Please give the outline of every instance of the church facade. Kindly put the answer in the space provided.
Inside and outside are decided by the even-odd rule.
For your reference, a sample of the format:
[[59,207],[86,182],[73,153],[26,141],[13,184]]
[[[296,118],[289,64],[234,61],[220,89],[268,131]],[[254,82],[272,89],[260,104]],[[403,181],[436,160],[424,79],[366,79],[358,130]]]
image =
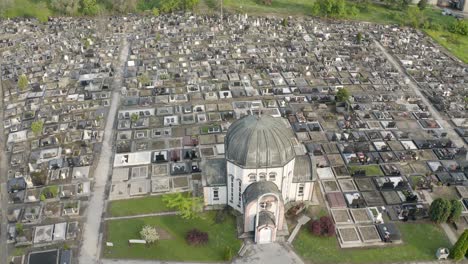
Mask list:
[[226,204],[236,210],[243,215],[242,232],[252,234],[256,243],[269,243],[275,241],[278,233],[287,230],[285,219],[285,205],[290,202],[309,201],[312,197],[313,186],[312,159],[300,151],[302,146],[298,144],[294,134],[285,119],[266,116],[255,116],[249,115],[238,120],[230,126],[227,132],[224,145],[225,159],[218,160],[216,164],[209,161],[205,167],[204,191],[205,205],[209,206]]

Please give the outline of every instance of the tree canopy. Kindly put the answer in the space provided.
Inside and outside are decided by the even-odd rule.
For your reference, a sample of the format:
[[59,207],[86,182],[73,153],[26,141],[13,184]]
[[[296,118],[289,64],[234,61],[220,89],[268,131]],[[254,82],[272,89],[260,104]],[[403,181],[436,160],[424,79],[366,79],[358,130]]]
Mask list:
[[43,121],[41,120],[37,121],[36,121],[31,124],[31,129],[33,133],[37,135],[41,133],[43,129]]
[[440,198],[436,198],[431,204],[429,210],[429,216],[432,221],[436,223],[443,223],[447,221],[451,213],[451,202],[446,199]]
[[23,91],[28,87],[28,83],[29,83],[26,75],[24,74],[20,75],[20,76],[18,80],[18,88],[22,91]]
[[97,0],[82,0],[81,4],[82,12],[85,15],[95,15],[98,13],[99,9],[98,5],[96,1]]
[[200,214],[202,212],[203,206],[202,199],[199,197],[191,197],[190,194],[177,193],[173,194],[168,194],[163,196],[163,200],[168,208],[176,209],[180,214],[182,218],[187,219],[193,219],[201,217]]
[[346,101],[348,100],[350,96],[350,92],[345,88],[340,88],[342,89],[339,89],[336,95],[336,101],[341,102]]
[[456,261],[459,261],[463,259],[468,252],[468,230],[465,230],[459,238],[453,247],[450,253],[450,257]]

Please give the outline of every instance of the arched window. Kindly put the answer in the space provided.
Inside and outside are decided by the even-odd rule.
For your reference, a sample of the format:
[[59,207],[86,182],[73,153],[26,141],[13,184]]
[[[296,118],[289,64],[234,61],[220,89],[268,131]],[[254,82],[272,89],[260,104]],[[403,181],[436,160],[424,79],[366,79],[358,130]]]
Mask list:
[[276,173],[274,172],[270,172],[269,175],[269,181],[275,181],[276,179]]
[[250,182],[255,182],[256,180],[256,174],[252,173],[248,175],[249,181]]
[[259,174],[259,181],[266,181],[266,173],[262,173],[264,172],[260,173]]

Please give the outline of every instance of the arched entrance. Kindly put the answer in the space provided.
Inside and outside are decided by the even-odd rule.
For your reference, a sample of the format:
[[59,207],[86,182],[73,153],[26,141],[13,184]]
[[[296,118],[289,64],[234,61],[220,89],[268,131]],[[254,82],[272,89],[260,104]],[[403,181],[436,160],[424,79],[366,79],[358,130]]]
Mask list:
[[258,243],[261,244],[271,243],[272,241],[272,235],[273,231],[271,227],[267,226],[259,229],[259,233],[258,238],[259,238]]

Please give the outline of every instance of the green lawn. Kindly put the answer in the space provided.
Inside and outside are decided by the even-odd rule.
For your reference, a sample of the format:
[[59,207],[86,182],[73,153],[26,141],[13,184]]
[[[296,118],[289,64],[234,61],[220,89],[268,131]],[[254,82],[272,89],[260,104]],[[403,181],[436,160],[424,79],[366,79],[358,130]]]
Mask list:
[[48,17],[52,15],[52,13],[47,6],[47,4],[43,1],[19,0],[15,0],[13,6],[13,7],[6,9],[2,15],[6,18],[23,17],[35,17],[39,20],[43,22],[47,21]]
[[[226,247],[230,247],[234,254],[238,251],[241,245],[241,241],[237,239],[235,220],[233,216],[226,217],[225,221],[220,224],[216,224],[214,220],[216,212],[211,211],[203,214],[204,219],[185,220],[178,216],[166,216],[142,218],[122,220],[107,221],[105,242],[111,242],[115,245],[110,248],[103,248],[103,254],[105,258],[138,259],[145,259],[181,261],[197,261],[208,262],[223,261]],[[139,232],[144,225],[150,225],[164,230],[169,233],[172,239],[161,240],[154,244],[148,247],[144,245],[136,245],[128,246],[128,239],[140,239]],[[209,241],[207,245],[203,246],[191,246],[186,243],[185,238],[186,232],[195,228],[209,233]]]
[[154,213],[160,212],[173,211],[172,209],[166,207],[166,204],[162,200],[162,196],[149,196],[147,197],[123,200],[111,201],[108,206],[108,213],[113,217],[125,216],[134,215]]
[[454,55],[466,63],[468,63],[468,36],[463,36],[455,34],[445,31],[440,31],[424,30],[430,36],[437,42],[448,50]]
[[359,170],[365,170],[366,172],[366,176],[383,176],[384,174],[378,165],[366,165],[362,166],[349,166],[348,168],[351,175],[356,171]]
[[[260,4],[259,0],[223,0],[224,7],[228,10],[256,15],[266,15],[270,14],[289,15],[310,15],[314,1],[312,0],[273,0],[271,6]],[[203,1],[209,2],[209,6],[218,6],[212,2],[215,0],[200,0]]]
[[442,247],[446,247],[450,248],[450,244],[443,231],[440,227],[429,223],[420,224],[406,223],[402,224],[397,224],[402,234],[404,243],[400,245],[390,245],[383,247],[359,249],[340,249],[336,237],[322,238],[312,236],[306,228],[302,229],[293,243],[295,250],[306,262],[315,263],[383,263],[402,262],[435,260],[435,253],[437,248]]

